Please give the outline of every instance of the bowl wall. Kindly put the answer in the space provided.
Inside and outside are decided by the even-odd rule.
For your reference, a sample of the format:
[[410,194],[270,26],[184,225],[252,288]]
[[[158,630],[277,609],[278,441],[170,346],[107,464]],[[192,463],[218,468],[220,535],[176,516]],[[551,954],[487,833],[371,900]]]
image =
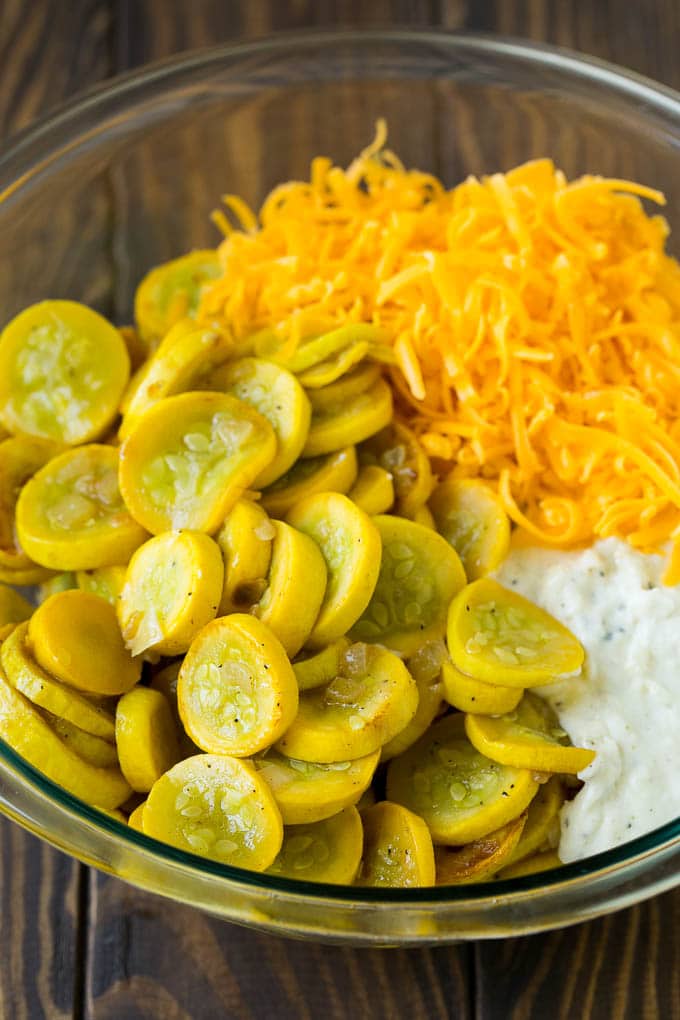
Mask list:
[[[0,319],[4,322],[26,305],[47,297],[86,301],[121,324],[130,320],[135,285],[150,267],[195,247],[214,246],[220,238],[208,218],[223,192],[237,193],[256,206],[276,183],[308,175],[310,159],[322,153],[345,165],[372,139],[377,118],[387,118],[390,145],[408,165],[435,172],[450,186],[467,175],[505,170],[527,159],[549,155],[570,177],[586,172],[636,179],[667,193],[667,219],[680,238],[680,105],[672,93],[555,51],[468,37],[395,32],[301,36],[218,50],[164,65],[99,90],[23,135],[0,156],[0,264]],[[543,876],[465,889],[397,892],[328,889],[266,878],[213,865],[163,847],[80,805],[0,746],[0,808],[63,849],[135,883],[240,922],[291,933],[385,944],[518,934],[586,919],[675,884],[679,851],[679,826],[671,825],[622,849]]]

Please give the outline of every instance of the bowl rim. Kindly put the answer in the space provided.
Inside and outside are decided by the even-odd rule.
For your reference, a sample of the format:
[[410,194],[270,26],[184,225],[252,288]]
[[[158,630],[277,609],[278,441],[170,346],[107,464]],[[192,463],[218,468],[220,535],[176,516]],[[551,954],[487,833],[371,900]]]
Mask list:
[[[369,46],[378,42],[399,45],[432,46],[455,55],[478,53],[493,57],[503,56],[562,73],[611,91],[677,121],[680,133],[680,92],[590,55],[586,57],[563,48],[490,34],[395,28],[356,30],[310,30],[290,32],[186,52],[120,75],[78,94],[9,139],[0,156],[0,204],[77,143],[73,140],[84,116],[120,106],[149,88],[156,94],[178,77],[197,71],[209,73],[254,56],[295,51],[296,47]],[[187,873],[266,892],[276,891],[282,898],[303,895],[306,900],[371,905],[480,905],[502,899],[520,902],[537,889],[548,896],[558,889],[584,888],[607,876],[627,873],[650,858],[665,860],[680,849],[680,817],[613,849],[550,871],[509,880],[465,886],[439,886],[428,889],[376,889],[310,883],[231,867],[179,850],[139,833],[73,796],[36,770],[0,739],[0,809],[49,842],[51,834],[39,820],[39,808],[49,801],[69,818],[101,831],[121,848],[141,850]],[[630,891],[618,905],[625,905],[680,882],[672,873],[644,886],[638,895]],[[92,859],[83,843],[61,839],[56,845],[88,863],[103,864]],[[29,801],[19,808],[2,787],[15,791],[17,781]],[[520,930],[536,930],[542,925],[534,924]],[[61,146],[53,144],[64,136],[66,140]],[[133,876],[126,880],[145,885]],[[605,904],[597,913],[612,908]]]
[[477,51],[484,54],[525,60],[541,68],[558,69],[584,81],[610,88],[621,96],[633,98],[659,113],[680,117],[680,91],[637,72],[589,54],[583,54],[566,47],[510,36],[462,30],[395,28],[336,29],[331,27],[283,31],[248,40],[191,49],[123,72],[78,92],[6,139],[0,152],[0,204],[38,171],[48,166],[63,150],[46,157],[36,167],[24,167],[18,177],[3,184],[2,175],[11,164],[33,159],[32,148],[42,140],[44,135],[75,124],[93,108],[106,106],[109,101],[119,102],[129,94],[150,86],[156,88],[177,74],[219,67],[228,58],[246,58],[313,45],[329,48],[335,45],[385,43],[425,45],[448,48],[462,54]]
[[[78,818],[139,849],[148,850],[174,864],[190,868],[212,878],[233,880],[265,890],[276,889],[282,892],[302,892],[310,899],[345,901],[350,900],[366,903],[430,903],[496,900],[500,891],[506,897],[513,891],[526,892],[539,888],[543,891],[550,887],[564,887],[582,879],[619,871],[660,851],[668,851],[680,845],[680,817],[612,849],[547,871],[505,880],[446,886],[420,887],[412,889],[333,885],[325,883],[290,879],[272,874],[229,866],[174,847],[147,835],[121,822],[112,814],[89,804],[67,791],[25,760],[0,737],[0,771],[8,765],[13,774],[25,780],[41,797],[45,793],[71,816]],[[87,849],[83,847],[77,857],[88,862]],[[0,789],[0,811],[7,805]]]

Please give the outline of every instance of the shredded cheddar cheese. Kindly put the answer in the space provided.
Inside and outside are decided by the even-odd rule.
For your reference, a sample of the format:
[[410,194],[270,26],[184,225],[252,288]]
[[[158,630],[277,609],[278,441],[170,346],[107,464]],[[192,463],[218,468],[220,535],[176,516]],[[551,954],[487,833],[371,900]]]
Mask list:
[[547,158],[481,179],[471,178],[449,191],[430,174],[406,169],[385,147],[385,126],[380,124],[376,140],[345,172],[323,157],[313,160],[309,182],[290,182],[271,191],[257,218],[241,200],[226,195],[225,206],[239,224],[235,229],[222,212],[215,217],[227,236],[219,249],[224,273],[203,297],[201,317],[228,324],[237,341],[264,330],[292,357],[303,339],[348,323],[372,323],[394,362],[389,371],[401,411],[442,473],[480,477],[497,487],[512,520],[535,540],[564,548],[613,534],[648,552],[676,540],[666,580],[680,581],[680,265],[665,253],[666,221],[646,213],[640,198],[663,205],[661,193],[631,182],[587,176],[569,183]]

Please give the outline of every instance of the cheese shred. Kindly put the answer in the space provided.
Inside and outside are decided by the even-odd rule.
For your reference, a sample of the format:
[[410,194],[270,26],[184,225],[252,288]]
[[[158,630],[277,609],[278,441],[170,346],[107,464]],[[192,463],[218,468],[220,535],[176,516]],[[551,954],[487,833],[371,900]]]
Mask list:
[[482,478],[496,486],[512,520],[534,540],[562,548],[590,542],[595,537],[619,536],[648,553],[674,541],[666,582],[680,582],[680,265],[664,252],[669,227],[661,216],[647,214],[641,200],[664,205],[662,193],[632,182],[589,176],[571,182],[545,158],[501,174],[469,179],[449,191],[432,174],[406,169],[386,147],[385,125],[380,121],[375,141],[344,171],[323,157],[313,160],[309,182],[289,182],[273,189],[256,217],[242,200],[226,195],[225,206],[240,226],[233,228],[222,212],[214,218],[227,234],[219,250],[224,274],[204,294],[200,315],[206,321],[227,323],[237,340],[266,329],[292,357],[304,338],[351,323],[372,323],[391,350],[389,371],[399,408],[442,474]]

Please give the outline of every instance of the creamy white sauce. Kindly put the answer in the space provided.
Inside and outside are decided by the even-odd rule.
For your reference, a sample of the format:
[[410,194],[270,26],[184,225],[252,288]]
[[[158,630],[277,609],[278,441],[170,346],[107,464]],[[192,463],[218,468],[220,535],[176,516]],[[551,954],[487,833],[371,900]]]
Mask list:
[[565,863],[614,847],[680,816],[680,712],[680,587],[662,586],[663,558],[642,554],[618,539],[605,539],[584,551],[564,552],[532,547],[513,549],[496,576],[500,583],[514,589],[552,614],[577,636],[586,649],[586,662],[581,675],[535,691],[549,700],[575,745],[596,749],[595,761],[580,774],[586,785],[562,810],[559,855]]

